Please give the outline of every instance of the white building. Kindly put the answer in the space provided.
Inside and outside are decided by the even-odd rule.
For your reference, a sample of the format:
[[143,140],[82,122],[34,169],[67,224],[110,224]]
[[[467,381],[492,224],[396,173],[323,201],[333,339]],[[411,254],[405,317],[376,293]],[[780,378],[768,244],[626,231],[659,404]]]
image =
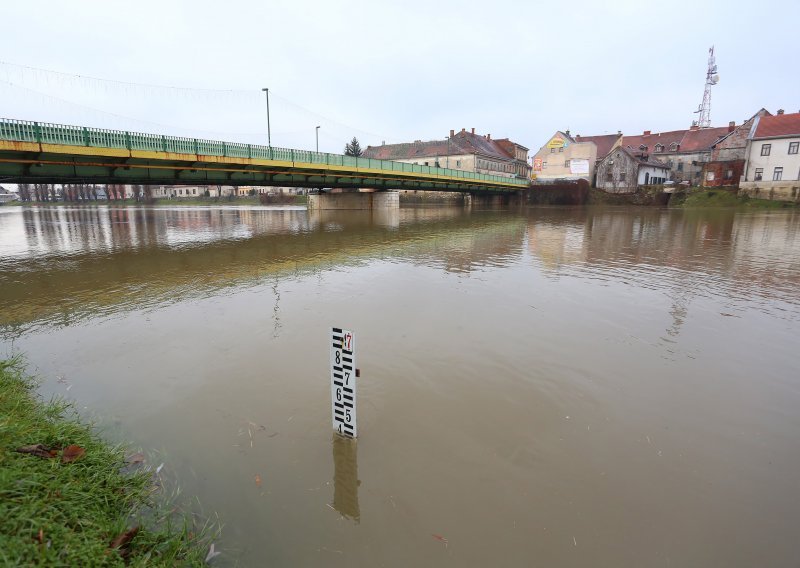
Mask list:
[[740,183],[740,193],[759,198],[800,202],[800,113],[786,114],[780,109],[776,115],[756,117],[748,138],[744,174]]

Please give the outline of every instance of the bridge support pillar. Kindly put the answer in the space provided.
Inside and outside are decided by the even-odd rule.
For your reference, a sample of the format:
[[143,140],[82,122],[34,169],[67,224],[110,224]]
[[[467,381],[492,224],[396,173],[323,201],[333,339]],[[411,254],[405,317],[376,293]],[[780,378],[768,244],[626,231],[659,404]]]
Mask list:
[[364,210],[384,208],[399,208],[399,193],[395,191],[384,191],[380,192],[352,192],[308,194],[308,210]]

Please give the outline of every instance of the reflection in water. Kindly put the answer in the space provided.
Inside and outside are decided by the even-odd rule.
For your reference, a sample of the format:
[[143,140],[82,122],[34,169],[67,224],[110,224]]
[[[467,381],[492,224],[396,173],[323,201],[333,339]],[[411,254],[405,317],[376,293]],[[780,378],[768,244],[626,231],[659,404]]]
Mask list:
[[[0,344],[21,349],[42,378],[42,395],[66,394],[56,376],[68,377],[77,406],[118,421],[128,441],[169,452],[167,464],[208,509],[218,511],[225,526],[220,547],[242,566],[526,566],[610,566],[786,566],[800,556],[795,527],[800,526],[800,493],[797,489],[800,392],[797,341],[800,318],[800,215],[795,211],[767,213],[604,208],[479,211],[451,207],[402,209],[391,214],[256,208],[0,208]],[[359,391],[362,455],[358,464],[355,441],[331,436],[327,337],[332,323],[348,324],[363,338],[360,362],[373,378]],[[244,451],[233,437],[245,416],[270,430]],[[329,493],[331,450],[334,462],[333,499]],[[262,489],[253,484],[254,472],[265,479]],[[370,486],[359,488],[358,469]]]
[[74,209],[62,208],[15,208],[0,217],[0,287],[0,335],[17,335],[38,326],[60,326],[89,317],[183,301],[191,297],[205,297],[221,289],[252,284],[266,278],[274,282],[273,334],[280,333],[278,280],[324,269],[339,269],[377,258],[409,258],[463,273],[484,265],[501,263],[510,256],[520,254],[525,220],[496,213],[473,219],[461,210],[396,210],[392,213],[329,211],[311,214],[299,209],[235,208],[111,208]]
[[358,489],[361,483],[358,477],[357,444],[357,439],[344,437],[334,433],[332,437],[332,443],[334,463],[334,493],[333,506],[341,515],[358,523],[360,522],[360,512],[358,494]]

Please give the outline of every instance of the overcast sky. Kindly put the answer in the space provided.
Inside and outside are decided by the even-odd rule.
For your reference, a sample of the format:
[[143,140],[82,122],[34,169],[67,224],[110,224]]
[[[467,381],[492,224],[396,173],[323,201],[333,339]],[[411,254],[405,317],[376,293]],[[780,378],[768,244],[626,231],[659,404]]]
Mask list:
[[[402,2],[282,1],[49,1],[27,0],[0,4],[0,101],[2,117],[69,123],[210,138],[266,143],[266,105],[261,87],[271,88],[272,145],[314,149],[316,125],[320,125],[320,150],[342,153],[344,143],[355,134],[364,145],[441,138],[462,127],[518,141],[535,152],[556,130],[569,128],[574,135],[687,129],[702,98],[708,47],[715,44],[721,82],[712,91],[712,125],[740,122],[760,108],[800,111],[800,74],[798,34],[800,3],[796,0],[657,2],[642,0],[547,2],[496,0],[491,2],[408,0]],[[180,89],[144,87],[140,84],[174,86]]]

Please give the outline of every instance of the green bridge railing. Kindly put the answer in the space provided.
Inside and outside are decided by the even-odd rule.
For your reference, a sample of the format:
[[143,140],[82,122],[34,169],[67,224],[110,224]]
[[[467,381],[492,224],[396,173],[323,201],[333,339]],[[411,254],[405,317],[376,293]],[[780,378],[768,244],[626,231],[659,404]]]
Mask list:
[[177,153],[238,158],[249,158],[378,169],[390,172],[403,172],[418,173],[469,180],[494,182],[512,186],[525,187],[529,184],[528,180],[451,169],[358,157],[266,146],[122,131],[11,119],[0,119],[0,140],[92,147]]

